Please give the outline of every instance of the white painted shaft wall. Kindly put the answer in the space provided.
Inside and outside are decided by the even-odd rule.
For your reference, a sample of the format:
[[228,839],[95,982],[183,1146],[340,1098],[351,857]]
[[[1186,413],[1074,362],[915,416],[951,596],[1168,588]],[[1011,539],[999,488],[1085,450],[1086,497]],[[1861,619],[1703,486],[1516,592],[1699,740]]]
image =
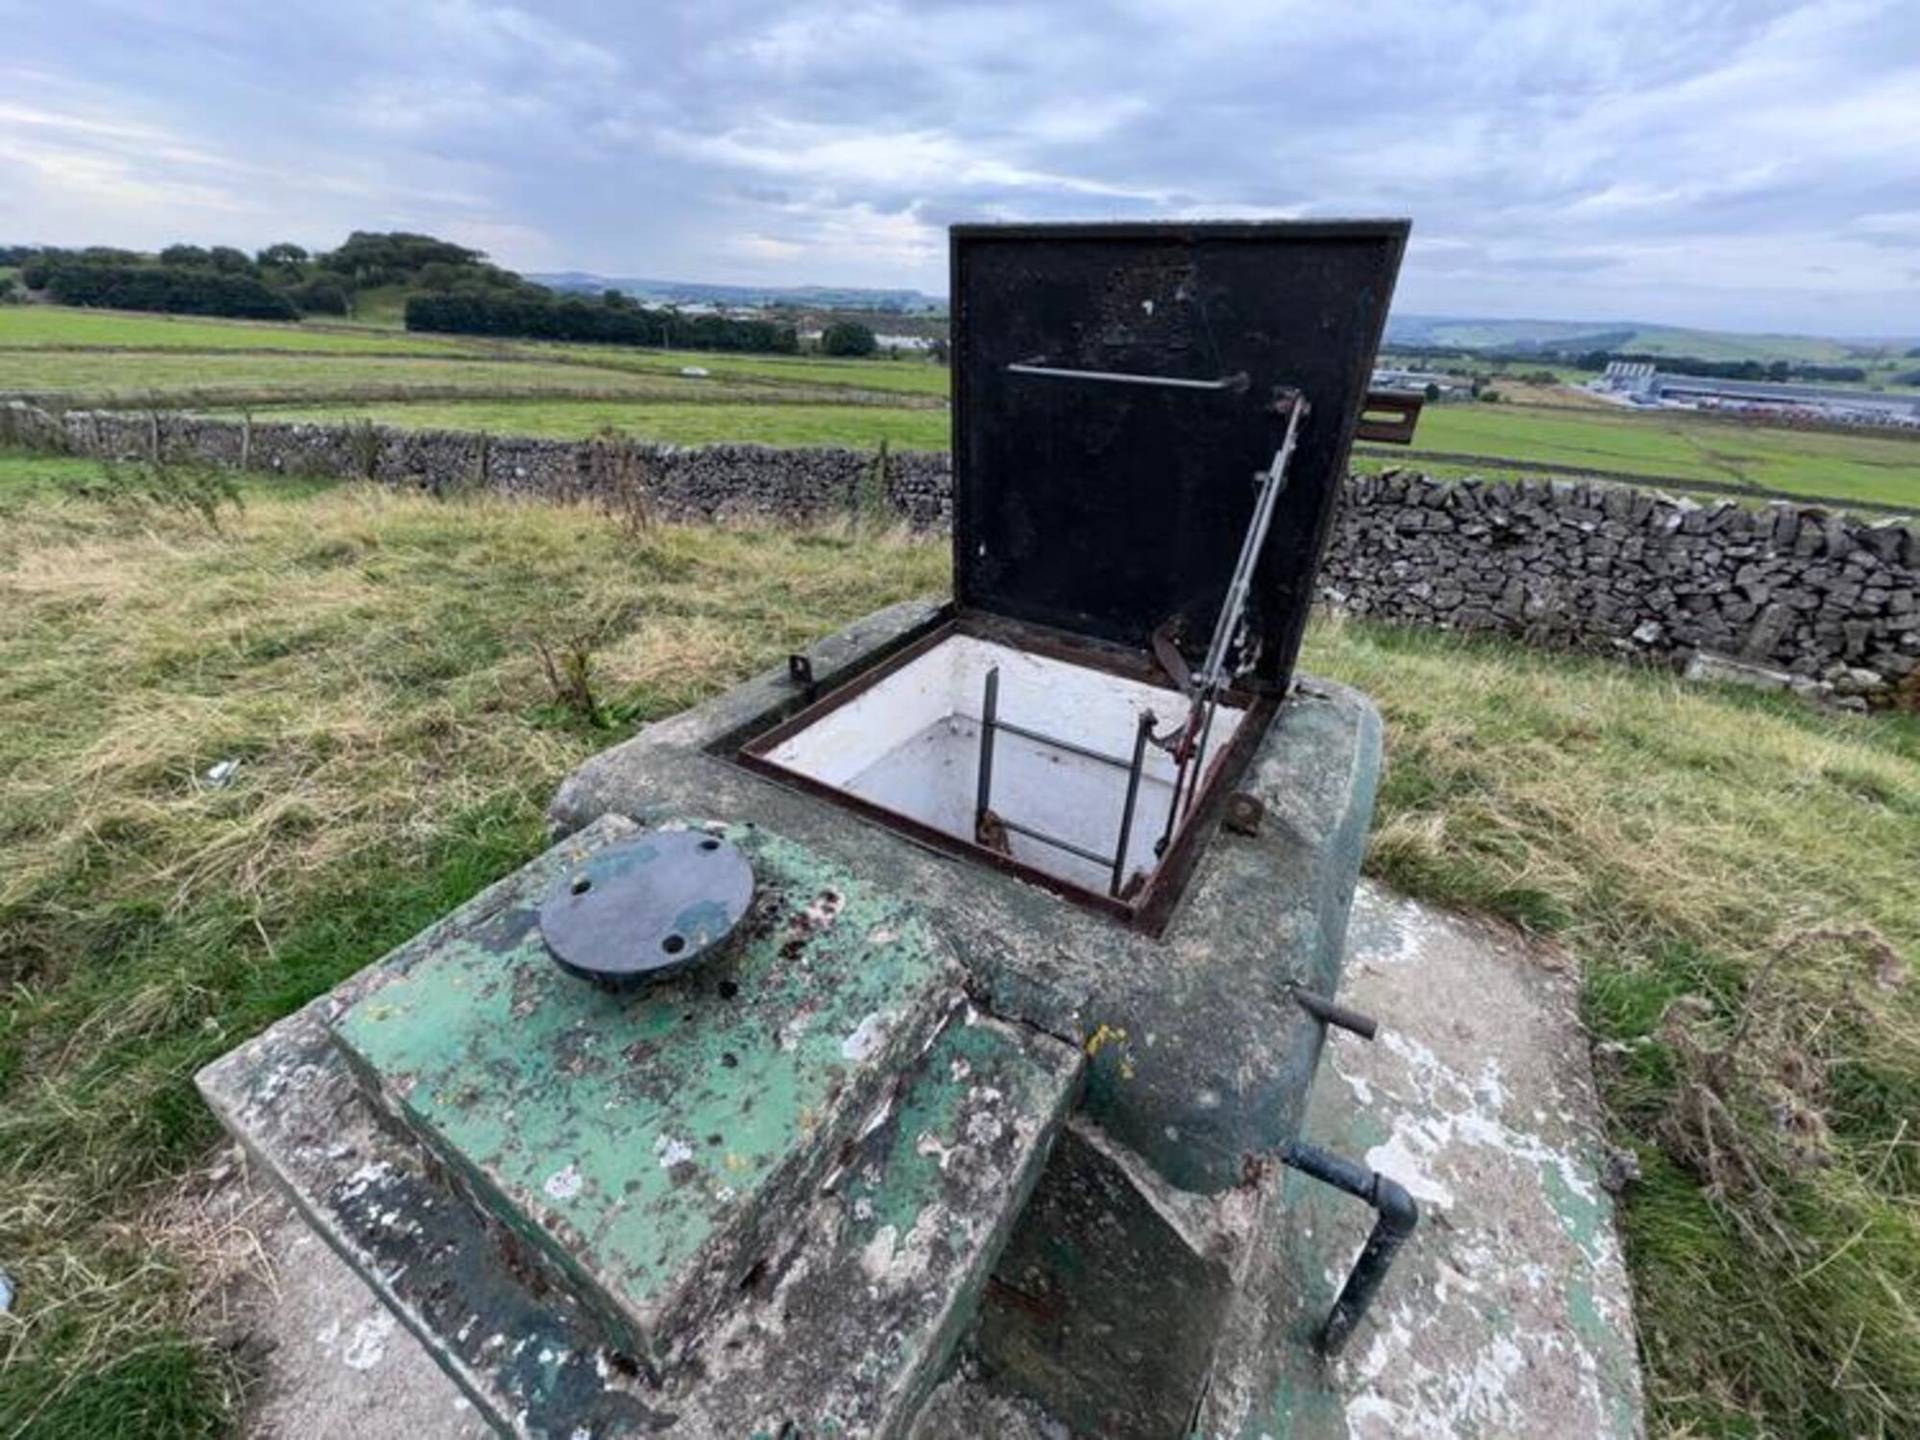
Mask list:
[[[1139,714],[1151,709],[1163,733],[1184,718],[1187,702],[1180,693],[969,636],[953,636],[771,750],[766,758],[783,767],[955,836],[973,840],[981,710],[986,674],[997,665],[999,672],[998,718],[1108,754],[1123,763],[1130,760]],[[1116,848],[1127,772],[1002,730],[996,737],[991,806],[1001,816],[1107,855]],[[1165,822],[1176,768],[1163,750],[1149,748],[1129,846],[1127,873],[1154,868],[1153,844]],[[1052,875],[1104,893],[1111,872],[1064,851],[1015,834],[1010,843],[1014,858]],[[1242,710],[1220,706],[1209,743],[1209,773],[1244,718]]]

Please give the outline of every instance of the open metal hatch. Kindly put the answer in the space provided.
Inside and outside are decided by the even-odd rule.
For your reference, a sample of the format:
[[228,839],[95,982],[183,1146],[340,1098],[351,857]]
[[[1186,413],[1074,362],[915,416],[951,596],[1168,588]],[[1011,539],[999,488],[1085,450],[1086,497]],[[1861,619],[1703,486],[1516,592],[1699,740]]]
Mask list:
[[945,626],[744,744],[742,762],[850,807],[924,842],[970,855],[1156,931],[1171,911],[1213,812],[1257,745],[1287,688],[1407,236],[1404,220],[1315,222],[958,226],[951,233],[955,617]]
[[1268,470],[1286,427],[1285,397],[1303,397],[1308,410],[1248,598],[1249,652],[1241,658],[1242,682],[1255,691],[1284,692],[1312,599],[1312,587],[1382,333],[1409,226],[1389,220],[1295,222],[954,227],[951,243],[955,590],[960,605],[1143,649],[1171,619],[1176,643],[1192,664],[1202,660],[1258,496],[1253,477]]

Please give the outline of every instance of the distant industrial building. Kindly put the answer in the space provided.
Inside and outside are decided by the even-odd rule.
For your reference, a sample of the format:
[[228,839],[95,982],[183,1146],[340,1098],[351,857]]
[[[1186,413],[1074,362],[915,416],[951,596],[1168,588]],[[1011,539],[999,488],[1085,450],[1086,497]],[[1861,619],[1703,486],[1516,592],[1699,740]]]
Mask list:
[[1593,388],[1630,404],[1795,415],[1836,423],[1920,427],[1920,395],[1842,387],[1712,378],[1660,372],[1651,362],[1611,362]]
[[1639,398],[1650,398],[1650,387],[1656,376],[1655,366],[1650,362],[1632,362],[1614,361],[1608,363],[1603,374],[1601,384],[1610,391]]
[[1374,370],[1371,383],[1374,389],[1434,396],[1438,401],[1469,400],[1473,396],[1471,380],[1460,376],[1393,367],[1381,367]]

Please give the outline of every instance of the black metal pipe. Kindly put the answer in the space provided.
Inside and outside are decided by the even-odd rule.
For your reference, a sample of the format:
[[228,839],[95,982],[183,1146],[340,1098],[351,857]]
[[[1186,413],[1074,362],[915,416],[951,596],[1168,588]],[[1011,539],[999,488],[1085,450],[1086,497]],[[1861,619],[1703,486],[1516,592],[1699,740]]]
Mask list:
[[1117,757],[1073,742],[1039,732],[1003,719],[995,719],[993,725],[997,730],[1016,735],[1047,747],[1058,749],[1119,769],[1128,769],[1128,762]]
[[1117,897],[1122,889],[1137,799],[1145,762],[1146,748],[1156,723],[1151,711],[1141,713],[1137,724],[1136,737],[1124,800],[1118,841],[1111,874],[1109,893]]
[[1295,985],[1289,985],[1289,993],[1298,1005],[1323,1023],[1336,1026],[1356,1034],[1368,1040],[1375,1039],[1379,1023],[1374,1018],[1340,1004],[1324,996]]
[[998,666],[987,671],[984,685],[977,780],[975,835],[976,840],[990,810],[991,798],[993,753],[996,728],[998,685]]
[[1368,1309],[1401,1246],[1416,1229],[1419,1207],[1403,1186],[1365,1166],[1302,1141],[1294,1141],[1281,1154],[1285,1164],[1367,1202],[1376,1212],[1377,1219],[1318,1336],[1318,1347],[1327,1355],[1338,1354]]

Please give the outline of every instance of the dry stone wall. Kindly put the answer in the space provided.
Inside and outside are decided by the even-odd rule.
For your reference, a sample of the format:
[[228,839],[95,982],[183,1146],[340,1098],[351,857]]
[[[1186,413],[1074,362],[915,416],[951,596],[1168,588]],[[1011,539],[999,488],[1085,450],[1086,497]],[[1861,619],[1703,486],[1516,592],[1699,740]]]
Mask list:
[[[1513,634],[1538,642],[1682,659],[1700,651],[1737,656],[1860,695],[1881,691],[1920,671],[1920,535],[1906,522],[1867,523],[1817,507],[1779,503],[1757,511],[1729,501],[1708,505],[1641,490],[1568,481],[1444,482],[1406,472],[1348,480],[1320,581],[1321,598],[1348,611],[1392,620]],[[816,520],[877,503],[921,529],[944,529],[951,523],[951,475],[946,454],[893,453],[877,478],[872,451],[728,445],[687,448],[633,442],[540,440],[351,425],[255,423],[127,412],[46,412],[15,403],[0,410],[0,436],[106,457],[169,456],[284,473],[360,477],[441,494],[477,490],[555,499],[616,498],[636,491],[663,518],[710,519],[747,515]]]
[[1843,693],[1870,693],[1920,670],[1920,538],[1906,522],[1865,523],[1825,509],[1779,502],[1757,511],[1728,500],[1708,505],[1641,490],[1568,481],[1444,482],[1413,474],[1351,477],[1320,581],[1322,597],[1353,612],[1395,620],[1510,633],[1549,643],[1684,657],[1698,650],[1730,655],[1832,684]]
[[804,520],[843,515],[871,501],[922,529],[944,529],[951,521],[949,461],[944,453],[894,452],[876,478],[875,452],[827,447],[789,449],[747,444],[682,447],[619,439],[576,441],[341,424],[239,421],[170,413],[75,411],[56,414],[12,401],[0,413],[0,435],[86,455],[130,460],[155,455],[291,475],[357,478],[439,494],[483,491],[548,499],[587,500],[637,493],[663,519],[706,520],[762,514]]

